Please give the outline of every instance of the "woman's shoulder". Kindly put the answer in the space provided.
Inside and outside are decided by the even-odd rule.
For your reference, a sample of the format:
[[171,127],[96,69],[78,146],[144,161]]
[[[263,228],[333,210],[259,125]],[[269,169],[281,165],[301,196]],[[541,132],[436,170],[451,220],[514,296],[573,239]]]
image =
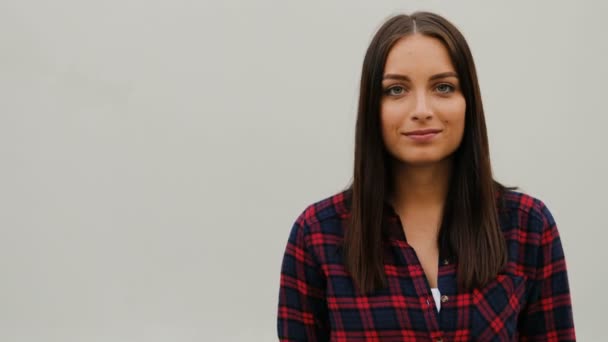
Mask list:
[[317,233],[332,234],[332,233],[340,235],[342,232],[342,221],[347,218],[349,213],[348,208],[350,198],[349,197],[350,191],[347,189],[322,197],[315,201],[308,204],[301,211],[296,220],[296,224],[301,227],[306,231],[307,235]]
[[556,225],[552,214],[543,200],[531,194],[521,191],[508,189],[503,191],[500,197],[501,201],[499,207],[499,214],[504,222],[515,224],[519,230],[524,230],[528,233],[535,233],[542,234],[543,231]]
[[320,198],[306,205],[299,215],[298,219],[308,223],[317,223],[335,219],[344,218],[348,212],[347,207],[348,203],[348,190],[343,190]]
[[559,232],[552,214],[544,202],[539,198],[523,192],[510,190],[503,193],[504,210],[499,213],[500,222],[507,244],[509,262],[506,267],[511,267],[518,274],[524,274],[532,279],[536,279],[544,273],[548,265],[553,265],[547,269],[557,270],[558,268],[564,268],[566,264],[558,264],[563,258],[563,251]]

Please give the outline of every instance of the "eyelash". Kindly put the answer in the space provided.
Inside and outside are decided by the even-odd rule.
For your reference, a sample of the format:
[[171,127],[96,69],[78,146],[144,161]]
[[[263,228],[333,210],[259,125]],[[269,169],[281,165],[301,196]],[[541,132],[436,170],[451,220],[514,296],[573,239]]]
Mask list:
[[[441,83],[436,86],[435,89],[442,86],[446,86],[450,89],[446,92],[438,92],[441,94],[448,94],[454,92],[456,88],[452,85],[447,83]],[[384,91],[385,94],[391,96],[390,91],[396,88],[401,88],[405,89],[405,87],[397,85],[398,86],[393,86],[386,89]],[[403,94],[398,94],[400,95],[392,95],[394,96],[398,96]]]

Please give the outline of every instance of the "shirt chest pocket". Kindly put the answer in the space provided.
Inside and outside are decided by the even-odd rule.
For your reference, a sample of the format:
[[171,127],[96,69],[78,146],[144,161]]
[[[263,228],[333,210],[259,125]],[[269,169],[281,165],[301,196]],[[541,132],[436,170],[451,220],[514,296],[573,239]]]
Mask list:
[[525,296],[527,276],[502,273],[482,288],[473,290],[473,304],[471,312],[472,335],[479,341],[515,341],[517,338],[517,329],[518,317],[522,307]]

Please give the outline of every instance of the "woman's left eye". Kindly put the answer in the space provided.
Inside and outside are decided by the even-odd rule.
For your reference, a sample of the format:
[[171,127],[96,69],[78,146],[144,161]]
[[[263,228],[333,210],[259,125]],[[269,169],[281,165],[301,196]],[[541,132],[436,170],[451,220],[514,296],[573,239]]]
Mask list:
[[455,88],[452,85],[448,84],[441,84],[437,86],[436,89],[438,92],[443,94],[453,92]]

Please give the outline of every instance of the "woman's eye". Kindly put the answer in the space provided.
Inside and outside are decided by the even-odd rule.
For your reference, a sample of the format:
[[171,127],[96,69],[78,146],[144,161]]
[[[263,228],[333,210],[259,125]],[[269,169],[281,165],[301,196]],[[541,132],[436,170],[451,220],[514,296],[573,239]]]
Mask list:
[[395,86],[387,89],[385,91],[386,94],[394,96],[402,95],[405,91],[405,90],[403,87],[399,86]]
[[444,94],[448,93],[453,92],[455,88],[452,85],[448,84],[441,84],[436,87],[436,88],[438,92]]

